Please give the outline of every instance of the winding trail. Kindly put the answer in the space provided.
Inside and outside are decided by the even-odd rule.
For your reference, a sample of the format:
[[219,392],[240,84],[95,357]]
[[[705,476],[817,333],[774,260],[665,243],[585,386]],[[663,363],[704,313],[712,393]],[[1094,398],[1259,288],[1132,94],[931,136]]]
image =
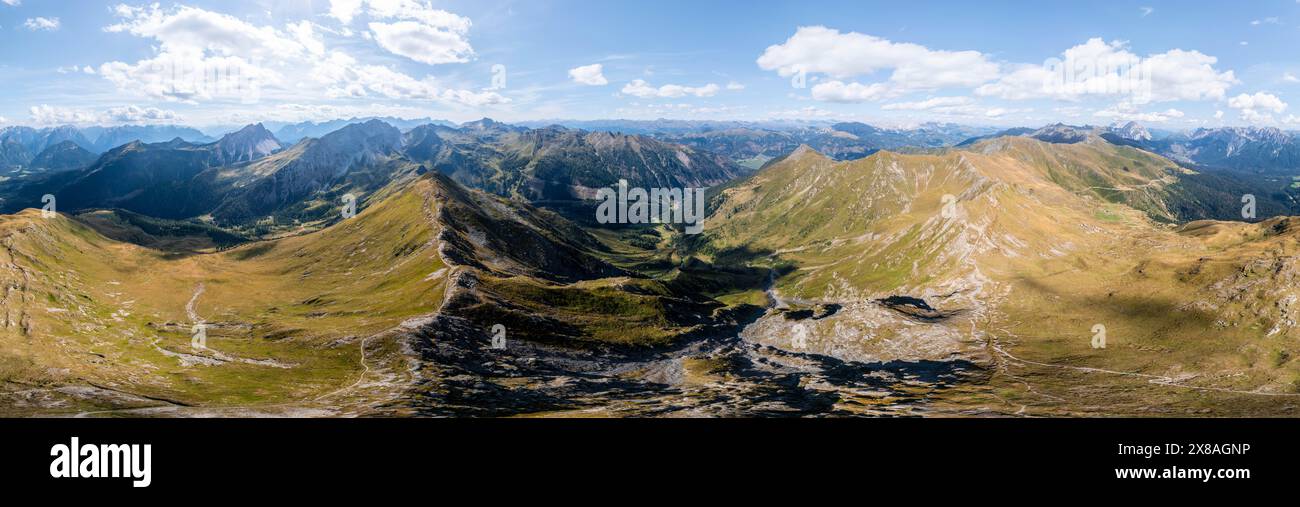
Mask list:
[[198,324],[204,322],[202,318],[197,313],[195,308],[198,298],[202,295],[205,290],[205,284],[201,282],[197,286],[194,293],[188,302],[185,309],[188,317],[193,323]]
[[371,335],[362,339],[360,343],[360,357],[359,362],[363,369],[357,380],[351,384],[334,391],[324,394],[313,399],[313,401],[318,401],[355,388],[365,379],[370,370],[369,366],[366,362],[367,357],[366,350],[366,343],[376,335]]

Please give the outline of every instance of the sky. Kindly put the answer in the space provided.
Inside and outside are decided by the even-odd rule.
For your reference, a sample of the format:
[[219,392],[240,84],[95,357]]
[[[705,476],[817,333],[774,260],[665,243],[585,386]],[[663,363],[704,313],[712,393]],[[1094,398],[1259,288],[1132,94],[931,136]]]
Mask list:
[[1300,128],[1300,0],[1084,2],[724,1],[369,0],[201,1],[146,4],[90,1],[0,0],[0,125],[183,124],[200,127],[374,116],[468,121],[484,117],[505,121],[565,119],[836,120],[902,127],[931,121],[996,126],[1038,126],[1049,123],[1102,124],[1133,120],[1155,128],[1249,125]]

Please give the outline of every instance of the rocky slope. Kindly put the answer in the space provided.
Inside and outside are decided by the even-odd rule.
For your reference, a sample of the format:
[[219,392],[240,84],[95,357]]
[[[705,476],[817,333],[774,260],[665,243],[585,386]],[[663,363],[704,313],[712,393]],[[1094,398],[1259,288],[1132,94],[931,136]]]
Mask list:
[[[443,345],[482,353],[490,348],[494,325],[506,326],[510,343],[527,348],[530,342],[554,349],[553,357],[600,346],[634,347],[670,343],[710,322],[717,303],[674,295],[667,287],[616,268],[597,257],[601,244],[554,214],[465,188],[436,173],[428,173],[374,204],[355,217],[314,233],[217,252],[178,256],[112,240],[62,215],[44,219],[34,209],[0,219],[0,244],[4,244],[2,327],[0,331],[0,405],[4,414],[313,415],[413,410],[428,392],[422,385],[429,369],[470,367],[454,357],[432,362],[422,354]],[[198,324],[205,325],[205,347],[193,347]]]
[[[995,395],[962,400],[987,411],[1001,405],[1044,413],[1077,413],[1091,403],[1107,413],[1136,413],[1140,409],[1177,412],[1206,408],[1264,413],[1282,408],[1274,400],[1298,395],[1300,374],[1291,343],[1273,338],[1297,334],[1291,310],[1295,297],[1285,253],[1294,248],[1289,218],[1257,224],[1197,222],[1175,229],[1166,226],[1172,163],[1137,150],[1094,139],[1064,145],[1008,136],[930,155],[878,154],[853,162],[837,162],[807,149],[798,150],[749,179],[724,189],[717,198],[704,235],[689,250],[715,265],[767,269],[774,275],[766,296],[774,310],[741,334],[752,341],[793,351],[809,351],[853,361],[969,361],[995,371]],[[1098,332],[1108,337],[1106,348],[1093,348]],[[1074,378],[1089,371],[1110,372],[1083,379]],[[742,297],[756,289],[736,287]]]
[[449,175],[458,182],[504,196],[514,196],[535,202],[592,199],[597,188],[616,184],[621,179],[626,179],[632,187],[708,187],[731,180],[746,171],[728,160],[710,153],[663,142],[646,136],[576,130],[559,127],[527,129],[482,119],[454,129],[433,125],[415,128],[406,134],[406,154],[412,160]]

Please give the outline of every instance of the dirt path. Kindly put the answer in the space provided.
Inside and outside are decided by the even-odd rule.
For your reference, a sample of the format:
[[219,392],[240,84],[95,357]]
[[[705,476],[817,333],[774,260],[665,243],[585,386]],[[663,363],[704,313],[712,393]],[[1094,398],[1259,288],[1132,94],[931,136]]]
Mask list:
[[360,357],[359,362],[362,367],[362,371],[358,378],[354,383],[323,395],[317,397],[312,401],[318,401],[355,388],[365,379],[370,370],[366,361],[367,357],[366,349],[366,345],[370,339],[376,335],[372,335],[364,338],[360,341]]
[[204,293],[205,287],[204,283],[200,282],[197,286],[194,293],[188,302],[185,309],[188,317],[194,324],[198,324],[204,322],[202,318],[197,313],[195,308],[199,297]]

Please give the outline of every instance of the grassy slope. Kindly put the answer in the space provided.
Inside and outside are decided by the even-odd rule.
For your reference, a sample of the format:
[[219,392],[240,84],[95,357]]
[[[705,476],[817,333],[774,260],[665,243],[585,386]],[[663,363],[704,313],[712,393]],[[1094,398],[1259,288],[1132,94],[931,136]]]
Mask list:
[[[961,332],[977,343],[996,344],[1018,357],[1046,363],[1100,368],[1174,378],[1186,385],[1283,393],[1297,392],[1300,367],[1293,359],[1297,354],[1292,266],[1295,238],[1289,228],[1273,234],[1268,224],[1197,223],[1180,232],[1160,223],[1169,219],[1163,189],[1171,183],[1167,161],[1140,151],[1103,144],[1049,145],[1030,139],[1001,139],[984,142],[969,149],[922,155],[879,154],[840,164],[810,152],[775,163],[746,182],[727,188],[695,252],[724,264],[793,265],[793,271],[777,280],[777,289],[786,296],[841,302],[901,294],[930,297],[979,291],[980,297],[948,302],[959,307],[987,303]],[[1070,389],[1138,410],[1147,391],[1101,390],[1092,393],[1078,384],[1062,383],[1058,395]],[[1187,406],[1206,407],[1205,391],[1167,387]],[[1043,402],[1019,385],[1008,384],[1001,397]],[[1108,348],[1090,347],[1095,323],[1107,326]],[[941,214],[943,194],[957,195],[957,215],[949,220]],[[1269,400],[1247,396],[1233,402],[1267,410]],[[1130,382],[1128,376],[1081,379],[1083,383]],[[1147,378],[1133,376],[1132,383],[1148,385]]]
[[[439,175],[429,175],[399,189],[391,189],[358,216],[310,234],[254,243],[215,253],[170,254],[106,238],[84,224],[62,216],[46,219],[33,209],[0,219],[6,296],[0,307],[7,317],[0,331],[0,378],[8,382],[0,397],[89,385],[182,404],[215,407],[304,405],[363,380],[361,350],[365,348],[369,384],[405,371],[401,340],[389,331],[405,321],[442,310],[482,329],[485,343],[492,324],[507,324],[512,338],[531,338],[567,346],[610,344],[638,346],[664,344],[694,330],[719,304],[680,297],[660,282],[630,276],[590,254],[604,248],[574,226],[545,211],[462,188]],[[192,310],[209,325],[206,352],[190,347],[192,320],[186,308],[193,302]],[[446,307],[448,285],[465,274],[476,282],[457,289],[456,304]],[[39,404],[0,399],[3,412],[21,414]],[[99,401],[74,401],[58,411],[105,408]]]
[[[426,278],[444,267],[431,240],[435,235],[422,211],[428,204],[420,191],[400,193],[351,220],[314,234],[250,245],[220,253],[180,257],[106,239],[85,226],[61,216],[46,220],[30,210],[0,221],[9,269],[3,274],[9,290],[3,306],[12,321],[29,323],[8,326],[0,332],[0,353],[5,365],[0,375],[11,382],[36,385],[89,384],[204,406],[294,401],[353,381],[361,352],[352,339],[386,330],[406,319],[434,311],[441,300],[443,280]],[[194,311],[209,324],[208,347],[228,357],[274,361],[290,369],[230,360],[217,366],[190,366],[175,353],[214,358],[212,351],[194,351],[190,346],[191,321],[185,309],[201,283],[205,290],[195,299]]]

